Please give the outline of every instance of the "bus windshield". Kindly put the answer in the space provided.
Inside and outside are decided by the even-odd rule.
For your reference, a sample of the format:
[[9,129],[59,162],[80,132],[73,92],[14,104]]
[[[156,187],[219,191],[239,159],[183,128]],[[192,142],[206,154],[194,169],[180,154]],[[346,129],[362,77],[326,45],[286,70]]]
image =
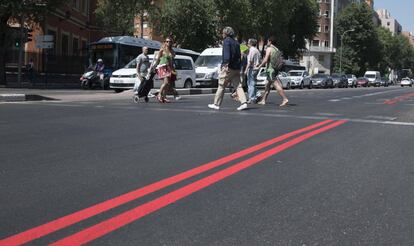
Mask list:
[[111,44],[94,44],[96,45],[91,45],[90,50],[89,66],[90,65],[95,65],[98,59],[102,59],[106,68],[112,68],[116,67],[116,61],[117,53],[115,47],[115,45]]
[[222,61],[222,57],[220,56],[199,56],[196,61],[195,64],[196,67],[207,67],[212,68],[216,67],[220,65]]

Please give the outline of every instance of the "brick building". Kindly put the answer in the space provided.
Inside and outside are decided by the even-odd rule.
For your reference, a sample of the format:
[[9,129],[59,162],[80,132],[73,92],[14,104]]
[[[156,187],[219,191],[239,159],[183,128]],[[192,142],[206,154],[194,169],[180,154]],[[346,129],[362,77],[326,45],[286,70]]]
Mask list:
[[[85,57],[88,43],[98,40],[103,34],[95,24],[95,11],[98,0],[71,0],[64,4],[60,8],[56,9],[46,17],[44,23],[38,23],[34,26],[32,34],[33,40],[25,44],[24,49],[25,53],[24,62],[27,63],[29,59],[33,59],[37,70],[42,71],[46,69],[46,53],[48,60],[47,68],[49,72],[64,73],[78,73],[84,69]],[[52,49],[42,49],[36,48],[36,43],[35,38],[39,35],[52,35],[54,38],[53,43],[54,45]],[[10,51],[8,65],[17,63],[17,58],[18,49],[14,47]]]
[[374,0],[316,0],[319,4],[320,10],[318,24],[318,31],[313,40],[308,40],[307,49],[308,51],[304,54],[300,61],[301,65],[306,67],[308,71],[312,74],[322,73],[331,74],[333,65],[333,58],[338,46],[338,34],[335,29],[334,23],[340,11],[348,5],[355,2],[365,2],[373,9]]

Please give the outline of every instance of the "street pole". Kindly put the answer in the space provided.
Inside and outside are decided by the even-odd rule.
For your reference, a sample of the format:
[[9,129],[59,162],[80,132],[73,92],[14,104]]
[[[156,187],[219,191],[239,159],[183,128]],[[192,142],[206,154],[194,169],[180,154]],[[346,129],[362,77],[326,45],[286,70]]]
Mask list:
[[21,84],[22,76],[22,70],[23,56],[23,52],[24,36],[23,38],[24,32],[24,17],[23,14],[20,18],[20,26],[19,41],[18,66],[18,72],[17,81],[19,85]]
[[340,74],[342,74],[342,62],[343,46],[343,38],[347,32],[352,32],[356,30],[354,29],[349,29],[351,30],[346,30],[341,36],[341,43],[340,58]]

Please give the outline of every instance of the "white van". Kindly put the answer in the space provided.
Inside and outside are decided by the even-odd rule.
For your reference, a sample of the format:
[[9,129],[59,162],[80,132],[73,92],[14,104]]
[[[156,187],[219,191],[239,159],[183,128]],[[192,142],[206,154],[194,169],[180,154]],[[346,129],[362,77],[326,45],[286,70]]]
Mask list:
[[374,86],[378,86],[378,88],[381,84],[381,75],[379,71],[366,71],[365,75],[363,76],[369,80],[369,86],[373,85]]
[[[176,88],[190,88],[195,86],[196,77],[195,72],[195,67],[192,58],[188,56],[176,55],[174,59],[174,65],[177,72],[177,79],[175,83]],[[110,88],[115,90],[117,92],[133,88],[135,83],[138,79],[136,73],[136,59],[132,59],[124,68],[114,71],[110,79]],[[154,78],[154,88],[159,88],[162,83],[161,78],[160,80],[157,75]],[[149,55],[150,62],[152,62],[154,58],[154,55]]]
[[196,86],[202,86],[217,87],[218,83],[218,75],[222,61],[222,48],[206,48],[200,55],[197,59],[195,63],[196,79]]

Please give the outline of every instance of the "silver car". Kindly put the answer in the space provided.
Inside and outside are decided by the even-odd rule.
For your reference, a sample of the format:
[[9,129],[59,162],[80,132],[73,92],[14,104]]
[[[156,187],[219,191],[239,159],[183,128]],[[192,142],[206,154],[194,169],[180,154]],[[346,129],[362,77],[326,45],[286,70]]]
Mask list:
[[302,89],[305,87],[309,88],[310,90],[312,87],[311,83],[311,79],[308,72],[304,70],[292,70],[288,72],[288,76],[291,82],[291,87],[299,88]]
[[[259,72],[256,78],[257,80],[256,86],[260,87],[264,87],[266,83],[267,78],[266,73],[266,71],[264,67],[262,67],[259,71]],[[280,72],[278,76],[282,84],[282,87],[285,89],[290,89],[291,87],[291,81],[286,72]]]

